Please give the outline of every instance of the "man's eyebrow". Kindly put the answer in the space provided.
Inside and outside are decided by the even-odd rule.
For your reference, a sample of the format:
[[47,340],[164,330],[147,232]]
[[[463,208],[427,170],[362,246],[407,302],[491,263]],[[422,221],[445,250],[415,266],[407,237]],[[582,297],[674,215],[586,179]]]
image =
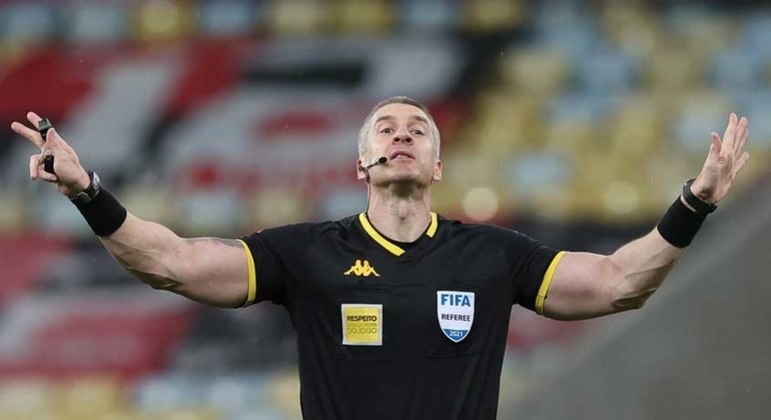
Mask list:
[[375,125],[381,121],[386,120],[393,120],[394,118],[394,116],[390,115],[385,115],[376,119],[375,123],[372,125]]
[[[375,125],[382,121],[387,120],[392,120],[396,118],[392,115],[383,115],[385,116],[378,117],[375,121],[373,125]],[[428,125],[429,125],[429,121],[425,118],[419,115],[415,114],[416,115],[411,115],[410,118],[419,121]]]
[[413,115],[412,118],[419,121],[424,123],[427,125],[429,125],[429,121],[425,118],[419,115]]

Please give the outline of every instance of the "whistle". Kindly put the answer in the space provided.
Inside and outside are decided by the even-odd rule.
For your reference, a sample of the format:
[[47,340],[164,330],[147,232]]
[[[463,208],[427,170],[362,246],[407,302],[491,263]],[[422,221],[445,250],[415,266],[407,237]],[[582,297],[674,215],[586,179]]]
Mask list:
[[[47,132],[53,127],[49,120],[46,118],[42,118],[38,124],[38,131],[41,135],[43,141],[46,141]],[[54,166],[54,156],[50,155],[46,155],[44,158],[44,170],[49,173],[55,175]]]

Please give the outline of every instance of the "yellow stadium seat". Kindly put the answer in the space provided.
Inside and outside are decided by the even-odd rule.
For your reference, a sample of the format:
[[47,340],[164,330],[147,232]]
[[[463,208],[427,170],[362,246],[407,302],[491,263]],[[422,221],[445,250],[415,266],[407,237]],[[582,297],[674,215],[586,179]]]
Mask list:
[[380,0],[363,1],[357,0],[344,0],[336,4],[334,16],[336,29],[340,32],[347,33],[384,34],[391,30],[393,24],[395,11],[394,6],[391,2]]
[[489,93],[480,96],[476,104],[474,115],[466,129],[461,134],[462,140],[473,144],[476,152],[508,156],[536,146],[541,135],[542,121],[542,105],[540,100],[532,96],[519,95],[509,92]]
[[514,28],[522,22],[525,16],[526,9],[521,1],[515,0],[504,1],[496,0],[471,0],[465,2],[466,7],[464,11],[465,22],[465,26],[474,32],[481,33],[492,31],[509,29]]
[[154,411],[138,411],[132,415],[137,416],[134,418],[145,420],[157,419],[170,420],[222,420],[226,418],[217,410],[211,407],[205,406],[201,407],[194,407]]
[[88,420],[151,420],[158,417],[154,417],[129,409],[120,409],[122,410],[117,410],[106,412],[97,417],[93,417]]
[[276,188],[262,191],[247,202],[247,210],[244,215],[242,223],[244,229],[253,229],[258,226],[275,226],[300,220],[305,220],[311,216],[312,206],[308,203],[308,199],[302,192],[289,188]]
[[564,121],[547,125],[543,146],[545,150],[553,152],[563,152],[577,154],[587,153],[592,150],[601,149],[605,142],[605,133],[589,122],[583,121]]
[[729,14],[712,14],[708,16],[701,15],[683,24],[677,26],[676,30],[680,34],[685,45],[688,50],[695,51],[701,56],[706,57],[710,57],[716,52],[726,48],[731,48],[737,40],[737,30],[739,24],[735,18]]
[[300,385],[296,370],[286,370],[286,371],[276,375],[275,379],[269,385],[267,391],[269,396],[281,410],[284,415],[289,419],[302,419],[298,402],[299,389]]
[[707,58],[698,52],[687,48],[670,45],[656,47],[645,62],[644,80],[647,87],[654,91],[673,93],[680,93],[703,87],[705,83],[707,63]]
[[122,384],[117,378],[107,377],[85,377],[64,381],[59,385],[60,393],[59,412],[71,419],[94,419],[113,412],[124,405]]
[[648,8],[645,2],[635,1],[626,1],[622,2],[604,2],[602,10],[598,15],[600,22],[611,44],[638,56],[648,57],[653,48],[660,42],[663,35],[660,21],[657,15]]
[[152,42],[173,41],[180,40],[190,34],[193,28],[194,22],[193,12],[188,2],[180,0],[144,0],[137,6],[135,17],[134,30],[137,38],[142,41]]
[[608,133],[609,151],[613,156],[620,155],[643,158],[662,144],[661,137],[669,134],[669,128],[667,118],[668,109],[672,108],[666,98],[644,93],[630,94],[622,99],[621,103],[611,111],[605,128],[602,128]]
[[10,234],[17,233],[25,229],[26,215],[28,212],[28,203],[18,191],[6,190],[0,190],[0,196],[2,196],[2,201],[0,201],[0,234]]
[[131,209],[131,213],[146,220],[151,220],[165,225],[174,223],[174,219],[175,215],[172,206],[172,193],[162,185],[145,186],[138,184],[132,184],[120,191],[118,195],[126,208]]
[[56,388],[47,381],[41,379],[27,378],[8,378],[3,380],[0,386],[0,419],[39,418],[45,418],[49,413],[53,413],[57,396]]
[[273,34],[285,36],[306,35],[311,35],[320,33],[329,27],[331,14],[325,11],[325,6],[322,2],[313,0],[304,1],[302,0],[288,0],[282,1],[274,0],[268,9],[266,24],[268,28]]
[[536,95],[550,96],[562,90],[567,82],[570,70],[570,64],[567,58],[560,51],[538,48],[509,50],[500,61],[499,73],[503,86],[513,91]]

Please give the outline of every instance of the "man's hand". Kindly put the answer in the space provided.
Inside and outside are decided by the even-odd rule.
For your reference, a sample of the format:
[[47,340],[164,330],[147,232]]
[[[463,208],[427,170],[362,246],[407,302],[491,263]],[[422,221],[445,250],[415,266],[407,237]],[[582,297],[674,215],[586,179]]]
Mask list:
[[731,188],[735,177],[745,165],[749,158],[749,153],[743,150],[749,135],[747,118],[742,116],[740,120],[734,112],[729,115],[729,121],[722,140],[717,132],[711,132],[711,144],[708,155],[701,172],[691,186],[692,192],[703,201],[715,204],[722,200]]
[[[34,180],[39,179],[55,184],[58,191],[66,196],[72,196],[86,189],[90,183],[90,179],[87,173],[80,163],[77,155],[70,145],[61,138],[53,127],[48,131],[45,142],[37,129],[42,118],[33,112],[29,112],[26,117],[35,129],[15,121],[11,125],[11,130],[24,137],[40,148],[41,153],[30,156],[30,178]],[[43,171],[44,158],[47,154],[54,156],[54,171],[56,175]]]

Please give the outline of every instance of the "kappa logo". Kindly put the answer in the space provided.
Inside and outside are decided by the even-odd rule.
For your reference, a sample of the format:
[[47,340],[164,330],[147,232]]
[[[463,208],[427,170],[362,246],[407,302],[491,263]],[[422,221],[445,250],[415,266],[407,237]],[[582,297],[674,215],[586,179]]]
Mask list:
[[350,276],[351,275],[368,277],[372,275],[378,277],[380,276],[374,268],[370,264],[368,260],[361,260],[357,259],[354,264],[345,272],[342,274]]

